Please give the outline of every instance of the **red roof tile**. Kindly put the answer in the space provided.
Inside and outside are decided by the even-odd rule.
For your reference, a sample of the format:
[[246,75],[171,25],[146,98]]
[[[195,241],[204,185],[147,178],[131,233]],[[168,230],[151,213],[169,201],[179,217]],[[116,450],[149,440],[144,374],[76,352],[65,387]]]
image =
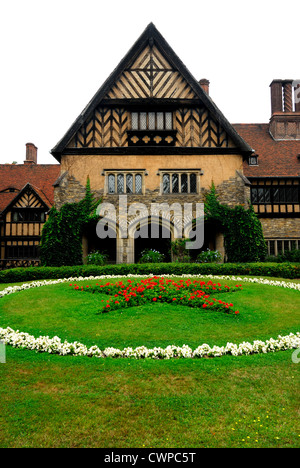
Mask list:
[[244,173],[246,177],[270,177],[289,176],[291,177],[300,176],[300,160],[297,158],[300,153],[300,140],[295,140],[275,141],[271,136],[269,132],[269,124],[234,124],[233,126],[240,135],[255,151],[258,156],[258,166],[249,166],[246,161],[244,164]]
[[60,174],[60,165],[50,165],[30,164],[18,165],[6,164],[4,165],[0,165],[0,212],[2,212],[8,205],[17,196],[17,192],[11,192],[1,193],[4,190],[10,188],[14,188],[19,191],[23,189],[28,182],[32,186],[47,205],[50,207],[54,204],[54,189],[53,185]]

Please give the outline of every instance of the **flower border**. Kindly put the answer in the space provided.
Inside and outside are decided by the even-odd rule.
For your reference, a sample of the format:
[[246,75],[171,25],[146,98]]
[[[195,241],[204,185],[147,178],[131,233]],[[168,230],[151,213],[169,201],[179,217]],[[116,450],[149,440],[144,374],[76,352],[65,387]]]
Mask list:
[[[139,359],[150,358],[155,359],[188,358],[217,357],[228,355],[236,356],[253,354],[274,352],[284,350],[300,348],[300,332],[283,336],[279,335],[276,339],[271,338],[264,342],[256,339],[253,343],[243,342],[239,344],[227,343],[226,346],[216,346],[211,347],[204,343],[193,350],[187,345],[180,346],[170,345],[165,348],[158,347],[148,348],[144,346],[140,346],[136,348],[127,347],[122,350],[112,347],[108,347],[101,351],[96,345],[89,348],[85,345],[76,341],[71,343],[66,341],[62,342],[60,338],[56,336],[49,338],[49,336],[41,336],[37,338],[27,333],[7,327],[8,328],[0,328],[0,339],[6,344],[19,348],[34,350],[51,354],[94,357],[103,358],[109,357],[116,358],[132,358]],[[68,282],[106,279],[110,278],[139,277],[145,278],[154,276],[156,275],[108,275],[57,279],[59,280],[45,280],[26,283],[20,286],[13,286],[0,291],[0,298],[13,293],[37,287]],[[229,276],[201,275],[173,275],[164,275],[164,277],[184,277],[195,278],[224,279],[236,281],[249,282],[274,286],[283,287],[300,291],[300,284],[281,281],[268,280],[263,278],[256,278]]]

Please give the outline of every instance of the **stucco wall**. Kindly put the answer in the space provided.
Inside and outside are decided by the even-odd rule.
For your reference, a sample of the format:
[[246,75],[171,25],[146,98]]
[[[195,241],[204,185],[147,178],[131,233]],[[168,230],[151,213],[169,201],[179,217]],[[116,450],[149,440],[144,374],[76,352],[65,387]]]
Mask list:
[[108,155],[86,156],[72,155],[62,156],[61,169],[62,174],[67,171],[69,176],[74,178],[84,187],[89,176],[92,190],[103,193],[105,181],[105,177],[102,175],[103,169],[146,169],[148,174],[145,180],[145,186],[146,190],[153,191],[159,189],[160,179],[157,174],[160,169],[176,169],[180,170],[189,169],[201,169],[203,173],[200,180],[201,189],[209,189],[213,180],[216,186],[236,176],[236,170],[243,172],[243,167],[241,155],[172,155],[168,156],[150,155],[124,155],[120,156]]

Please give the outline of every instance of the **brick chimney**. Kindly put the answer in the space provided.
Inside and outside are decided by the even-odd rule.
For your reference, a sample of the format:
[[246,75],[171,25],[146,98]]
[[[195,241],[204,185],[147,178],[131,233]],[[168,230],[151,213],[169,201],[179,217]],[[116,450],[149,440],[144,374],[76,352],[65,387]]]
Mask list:
[[209,80],[208,80],[204,78],[199,81],[200,85],[205,92],[209,95],[209,84],[210,84]]
[[270,85],[271,91],[271,107],[272,115],[270,121],[270,133],[274,140],[300,140],[300,101],[300,89],[299,91],[300,84],[299,80],[286,79],[284,80],[275,79]]
[[24,162],[24,164],[37,164],[37,152],[38,148],[32,143],[27,143],[26,146],[26,159]]

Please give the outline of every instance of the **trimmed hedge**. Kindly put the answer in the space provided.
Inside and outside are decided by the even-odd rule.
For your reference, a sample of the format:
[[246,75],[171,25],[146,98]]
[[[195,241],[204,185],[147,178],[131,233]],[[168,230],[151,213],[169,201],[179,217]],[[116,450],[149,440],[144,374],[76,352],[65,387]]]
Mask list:
[[222,264],[204,263],[200,264],[170,263],[160,263],[158,264],[130,264],[108,265],[103,266],[87,265],[52,267],[41,267],[19,268],[0,271],[0,283],[14,283],[48,279],[55,279],[84,276],[82,277],[106,275],[151,274],[157,275],[172,274],[176,275],[187,274],[195,275],[199,274],[226,275],[239,275],[260,276],[286,278],[291,279],[300,278],[300,263],[248,263],[234,264],[228,263]]

